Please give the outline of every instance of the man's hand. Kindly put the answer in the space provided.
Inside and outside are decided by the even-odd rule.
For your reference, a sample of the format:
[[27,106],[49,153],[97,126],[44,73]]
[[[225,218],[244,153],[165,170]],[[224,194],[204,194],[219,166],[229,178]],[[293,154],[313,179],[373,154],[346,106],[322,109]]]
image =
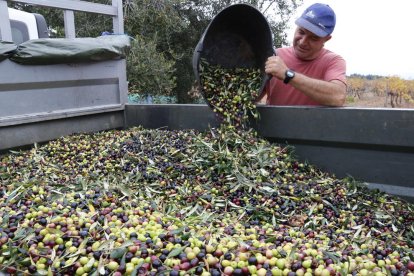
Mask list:
[[286,65],[284,61],[278,56],[272,56],[267,59],[267,60],[265,64],[265,73],[270,74],[280,80],[283,80],[285,77],[285,71],[289,69]]

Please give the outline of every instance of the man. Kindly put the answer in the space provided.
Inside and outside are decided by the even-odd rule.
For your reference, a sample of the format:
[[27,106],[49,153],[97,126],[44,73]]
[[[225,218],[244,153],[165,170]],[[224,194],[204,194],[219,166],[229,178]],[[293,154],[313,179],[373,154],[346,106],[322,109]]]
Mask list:
[[344,59],[338,55],[324,48],[324,44],[331,39],[331,34],[335,28],[336,18],[334,11],[328,5],[317,3],[307,8],[301,16],[295,22],[297,26],[294,36],[292,47],[281,48],[276,50],[276,55],[268,58],[265,64],[265,72],[273,76],[265,89],[265,96],[261,101],[271,105],[303,105],[344,106],[346,95],[346,64]]

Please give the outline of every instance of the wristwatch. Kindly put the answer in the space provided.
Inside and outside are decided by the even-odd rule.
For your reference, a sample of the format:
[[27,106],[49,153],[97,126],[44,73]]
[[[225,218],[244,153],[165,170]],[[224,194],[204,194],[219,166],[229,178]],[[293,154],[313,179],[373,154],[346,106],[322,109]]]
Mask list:
[[294,79],[295,73],[293,70],[289,69],[287,71],[286,69],[285,75],[285,79],[283,81],[286,85],[293,77]]

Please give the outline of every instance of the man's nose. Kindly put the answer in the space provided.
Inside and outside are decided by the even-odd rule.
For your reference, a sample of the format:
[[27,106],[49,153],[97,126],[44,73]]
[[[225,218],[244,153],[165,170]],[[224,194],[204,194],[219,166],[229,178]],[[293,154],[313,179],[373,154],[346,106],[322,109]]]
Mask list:
[[306,45],[308,41],[308,38],[305,36],[301,37],[299,40],[299,44],[304,45]]

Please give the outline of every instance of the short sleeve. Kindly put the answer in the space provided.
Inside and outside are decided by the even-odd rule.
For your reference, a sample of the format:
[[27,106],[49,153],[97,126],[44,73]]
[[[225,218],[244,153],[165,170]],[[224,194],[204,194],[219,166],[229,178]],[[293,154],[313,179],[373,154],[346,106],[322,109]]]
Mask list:
[[330,56],[328,63],[327,61],[327,65],[324,79],[327,81],[338,80],[342,81],[345,85],[347,83],[346,80],[346,62],[341,56],[334,54],[333,53],[331,58]]

